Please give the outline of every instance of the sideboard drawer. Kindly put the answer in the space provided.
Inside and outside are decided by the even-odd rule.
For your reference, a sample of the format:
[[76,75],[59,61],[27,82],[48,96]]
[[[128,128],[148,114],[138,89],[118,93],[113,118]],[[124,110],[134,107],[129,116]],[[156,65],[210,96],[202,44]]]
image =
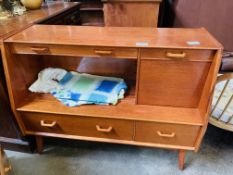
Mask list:
[[177,124],[165,124],[161,123],[145,122],[136,122],[136,130],[135,139],[136,141],[163,144],[173,145],[188,146],[193,147],[195,143],[198,133],[200,129],[200,126],[193,126]]
[[106,119],[94,118],[88,117],[70,116],[64,115],[46,114],[40,113],[24,112],[22,115],[22,119],[27,131],[34,132],[52,133],[57,134],[62,134],[82,136],[93,137],[112,139],[127,140],[132,140],[133,134],[133,129],[134,125],[133,122],[124,120]]
[[189,49],[142,49],[141,52],[141,59],[147,59],[172,60],[181,60],[198,61],[212,61],[214,56],[214,52],[211,50],[207,50]]
[[137,59],[137,49],[131,48],[124,48],[104,47],[84,46],[61,45],[55,45],[35,44],[19,44],[15,43],[11,45],[12,52],[18,54],[25,54],[46,55],[57,55],[72,56],[99,57],[109,57],[120,58]]

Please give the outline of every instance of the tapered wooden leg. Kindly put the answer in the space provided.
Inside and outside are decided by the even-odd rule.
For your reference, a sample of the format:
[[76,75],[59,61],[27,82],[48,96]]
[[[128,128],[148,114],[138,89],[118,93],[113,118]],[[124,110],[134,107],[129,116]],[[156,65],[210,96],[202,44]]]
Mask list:
[[4,167],[3,155],[3,151],[0,145],[0,175],[4,175],[5,174]]
[[185,150],[179,150],[179,169],[182,170],[184,169],[185,160],[185,156],[186,152]]
[[11,166],[8,159],[7,158],[5,153],[1,147],[1,144],[0,147],[0,175],[4,175],[9,174],[7,173],[11,171]]
[[36,136],[36,143],[37,147],[37,151],[40,155],[43,151],[43,140],[42,136]]

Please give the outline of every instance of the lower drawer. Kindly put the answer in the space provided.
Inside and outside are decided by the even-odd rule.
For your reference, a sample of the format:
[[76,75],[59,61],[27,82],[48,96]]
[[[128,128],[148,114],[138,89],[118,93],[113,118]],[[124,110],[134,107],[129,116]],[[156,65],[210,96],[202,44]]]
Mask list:
[[133,129],[134,125],[132,121],[121,120],[109,119],[103,119],[87,117],[60,115],[51,114],[35,113],[28,112],[22,114],[22,119],[27,131],[34,132],[40,132],[60,134],[74,135],[81,136],[94,137],[111,139],[128,140],[133,140]]
[[161,123],[145,122],[136,122],[136,132],[135,139],[136,141],[163,144],[175,145],[184,146],[188,146],[193,147],[197,138],[200,128],[200,126],[194,126],[175,124],[165,124]]

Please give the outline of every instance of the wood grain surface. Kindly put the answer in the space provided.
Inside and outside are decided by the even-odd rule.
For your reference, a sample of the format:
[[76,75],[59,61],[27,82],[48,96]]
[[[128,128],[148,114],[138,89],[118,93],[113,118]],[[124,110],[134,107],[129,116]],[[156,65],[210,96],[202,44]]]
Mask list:
[[[122,47],[145,48],[171,48],[194,49],[217,49],[222,47],[208,32],[208,31],[203,28],[194,29],[168,28],[145,28],[141,27],[137,28],[123,27],[104,27],[70,26],[41,25],[40,25],[33,25],[25,30],[16,34],[4,41],[6,42],[40,44],[52,44],[67,45],[90,46]],[[193,45],[189,45],[187,42],[189,41],[197,41],[201,44]]]

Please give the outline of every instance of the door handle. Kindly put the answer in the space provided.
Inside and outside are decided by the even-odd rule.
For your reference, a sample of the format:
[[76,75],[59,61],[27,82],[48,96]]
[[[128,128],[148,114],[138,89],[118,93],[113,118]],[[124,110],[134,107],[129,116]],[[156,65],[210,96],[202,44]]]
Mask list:
[[167,52],[166,55],[168,58],[185,58],[187,55],[185,52],[177,53]]
[[109,55],[113,54],[113,51],[111,50],[95,50],[95,52],[94,50],[95,54],[102,55]]
[[47,123],[43,120],[40,121],[41,126],[46,127],[50,127],[51,128],[55,126],[57,122],[55,121],[54,121],[51,123]]
[[97,131],[106,133],[110,133],[112,131],[113,127],[111,126],[110,126],[107,128],[102,128],[101,126],[97,125],[96,126]]
[[165,134],[160,131],[157,131],[157,133],[160,137],[173,138],[174,138],[176,134],[173,132],[169,134]]
[[31,50],[37,53],[48,53],[49,52],[49,48],[45,47],[31,47]]

